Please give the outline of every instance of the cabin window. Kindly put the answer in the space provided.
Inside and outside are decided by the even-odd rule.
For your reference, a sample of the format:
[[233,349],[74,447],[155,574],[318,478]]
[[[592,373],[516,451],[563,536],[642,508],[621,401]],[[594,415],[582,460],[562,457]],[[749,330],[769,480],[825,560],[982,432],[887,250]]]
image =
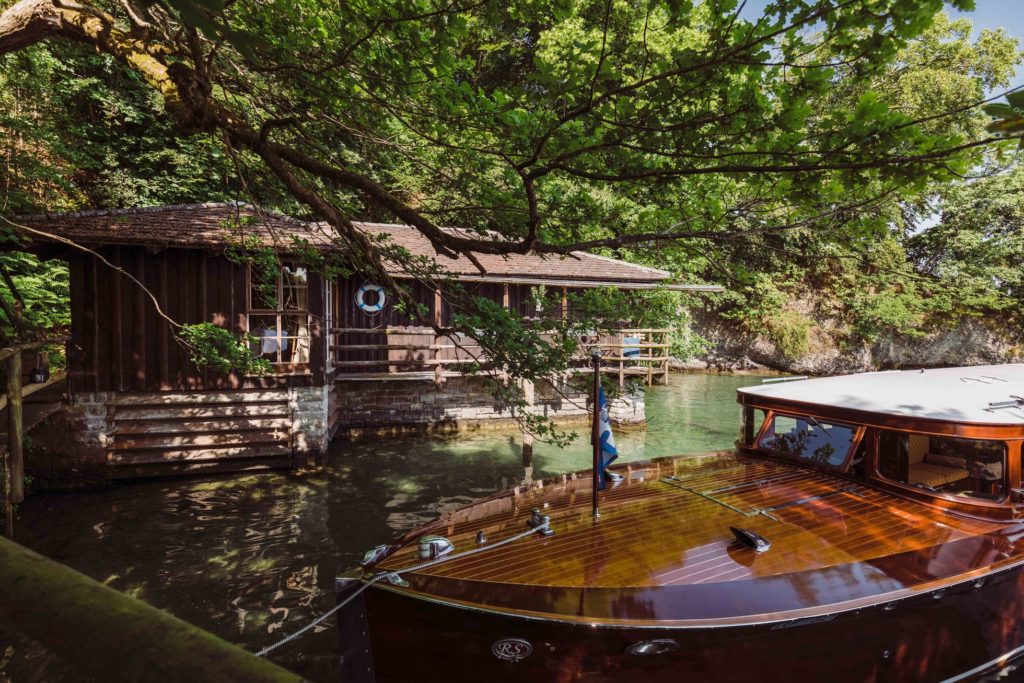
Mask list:
[[809,416],[792,416],[776,414],[764,430],[759,443],[761,449],[789,457],[794,457],[818,464],[839,467],[843,465],[853,443],[856,432],[855,427],[822,421]]
[[275,277],[270,278],[254,273],[250,268],[248,330],[253,339],[252,348],[254,354],[276,364],[304,364],[309,362],[308,272],[306,268],[294,263],[284,262]]
[[928,491],[997,500],[1004,496],[1006,449],[1004,442],[895,432],[886,430],[879,433],[878,450],[878,474],[886,479],[924,489]]

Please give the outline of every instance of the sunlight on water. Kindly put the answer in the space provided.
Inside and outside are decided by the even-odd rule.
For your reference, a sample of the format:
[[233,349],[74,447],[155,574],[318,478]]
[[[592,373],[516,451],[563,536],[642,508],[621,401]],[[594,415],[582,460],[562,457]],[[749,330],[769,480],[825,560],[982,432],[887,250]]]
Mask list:
[[[35,496],[23,503],[17,530],[18,540],[42,553],[253,651],[296,629],[334,604],[333,581],[336,573],[356,564],[364,551],[438,515],[519,483],[523,477],[520,434],[513,430],[484,430],[444,436],[372,437],[333,445],[328,473],[310,476],[271,474],[155,481],[121,485],[98,493]],[[729,448],[736,437],[740,417],[734,389],[761,382],[756,376],[676,375],[670,387],[654,387],[647,396],[648,428],[615,435],[621,461]],[[316,633],[275,653],[273,660],[315,681],[336,681],[337,635],[330,620]],[[540,442],[535,445],[534,476],[539,477],[588,468],[591,455],[586,425],[575,428],[583,435],[565,451]]]

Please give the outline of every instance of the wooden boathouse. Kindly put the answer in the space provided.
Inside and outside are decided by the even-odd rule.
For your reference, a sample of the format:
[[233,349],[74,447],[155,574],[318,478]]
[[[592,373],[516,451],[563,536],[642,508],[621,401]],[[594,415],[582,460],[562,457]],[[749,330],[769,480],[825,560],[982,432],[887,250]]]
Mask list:
[[[293,259],[296,249],[337,249],[323,225],[293,219],[248,205],[231,203],[168,206],[21,217],[19,223],[54,237],[32,234],[25,249],[45,258],[61,258],[69,263],[71,286],[71,339],[67,346],[69,418],[79,467],[86,461],[103,469],[110,478],[292,466],[324,451],[337,430],[412,425],[457,425],[510,417],[486,387],[489,378],[462,374],[467,348],[418,325],[393,306],[388,293],[357,275],[327,280]],[[559,258],[524,255],[451,259],[437,254],[420,232],[404,225],[359,224],[369,234],[382,236],[416,256],[429,257],[469,290],[529,316],[536,286],[568,294],[583,288],[612,286],[628,290],[665,287],[670,273],[588,254]],[[255,351],[272,363],[273,373],[258,376],[226,375],[195,366],[167,319],[182,323],[207,322],[254,337]],[[602,339],[613,373],[656,381],[668,374],[667,330],[626,330]],[[535,386],[528,391],[534,409],[550,415],[584,414],[585,398],[575,399],[560,387]],[[273,247],[281,265],[274,283],[255,284],[251,266],[232,253],[241,245]],[[441,292],[417,280],[410,286],[436,323],[445,326],[452,316]],[[668,285],[675,289],[711,289],[698,286]]]

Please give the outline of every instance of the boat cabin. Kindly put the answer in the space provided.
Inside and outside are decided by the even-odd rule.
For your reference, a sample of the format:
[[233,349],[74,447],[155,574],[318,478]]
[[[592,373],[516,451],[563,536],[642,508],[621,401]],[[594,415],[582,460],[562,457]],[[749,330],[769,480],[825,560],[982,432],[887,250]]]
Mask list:
[[1015,506],[1021,502],[1022,446],[1024,434],[1024,364],[881,372],[813,379],[777,380],[738,390],[742,411],[740,448],[743,453],[800,463],[958,512],[996,518],[1017,517]]

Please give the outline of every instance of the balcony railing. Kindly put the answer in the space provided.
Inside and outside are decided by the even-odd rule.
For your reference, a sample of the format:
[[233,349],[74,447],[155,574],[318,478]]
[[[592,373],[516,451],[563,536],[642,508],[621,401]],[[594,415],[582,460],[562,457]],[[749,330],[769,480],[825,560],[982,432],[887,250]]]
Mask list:
[[[439,335],[431,328],[417,327],[385,327],[381,328],[331,328],[330,361],[335,378],[365,380],[418,379],[433,378],[437,381],[471,372],[474,365],[490,370],[489,362],[478,343],[463,334]],[[581,351],[573,360],[571,369],[581,372],[591,372],[589,350],[595,346],[602,348],[605,372],[617,378],[621,387],[629,377],[641,377],[648,385],[658,381],[667,382],[669,365],[668,329],[634,328],[585,335],[580,339]]]

